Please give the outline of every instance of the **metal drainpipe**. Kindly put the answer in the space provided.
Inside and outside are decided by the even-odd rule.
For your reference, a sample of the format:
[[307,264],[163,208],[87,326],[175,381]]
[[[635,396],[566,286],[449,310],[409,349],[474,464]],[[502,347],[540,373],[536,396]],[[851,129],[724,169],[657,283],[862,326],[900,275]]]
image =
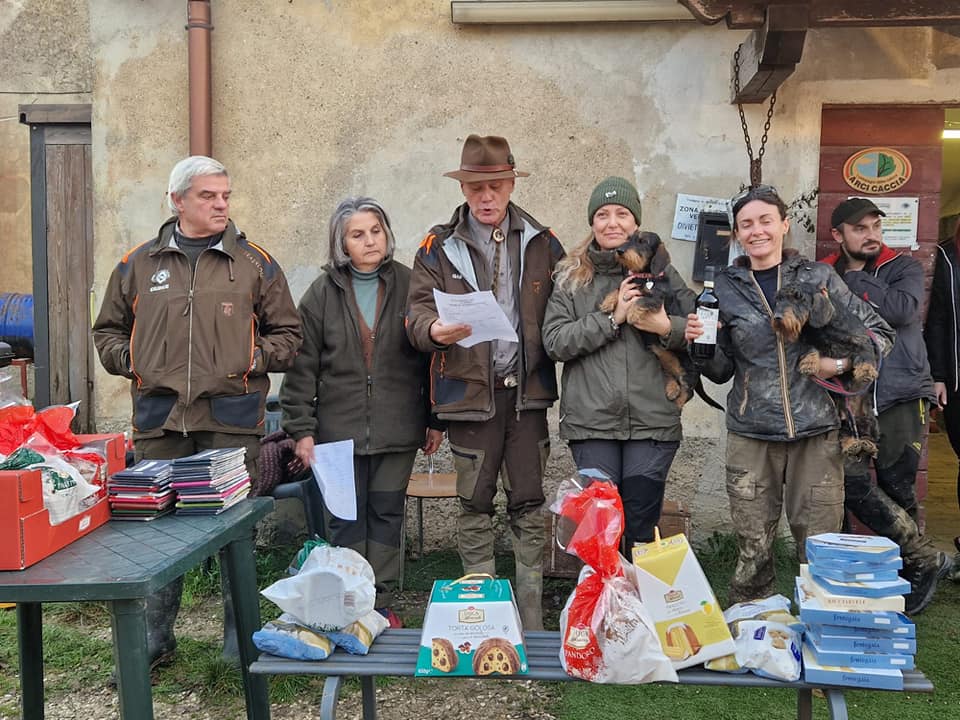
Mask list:
[[191,155],[199,155],[212,156],[211,84],[211,46],[210,37],[212,29],[210,0],[187,0],[188,60],[189,96],[189,149]]

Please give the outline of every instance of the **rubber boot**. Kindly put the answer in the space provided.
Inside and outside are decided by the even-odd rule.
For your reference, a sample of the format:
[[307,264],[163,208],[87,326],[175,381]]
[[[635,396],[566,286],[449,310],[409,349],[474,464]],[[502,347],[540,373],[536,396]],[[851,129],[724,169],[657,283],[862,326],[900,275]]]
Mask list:
[[464,574],[480,573],[496,577],[494,551],[494,540],[492,520],[491,515],[461,510],[458,520],[458,550],[462,561]]
[[221,556],[221,586],[224,612],[223,619],[223,643],[222,660],[230,665],[240,666],[240,656],[238,644],[238,636],[236,626],[232,596],[228,578],[224,568],[224,560]]
[[[169,664],[173,659],[177,643],[174,633],[174,626],[180,605],[184,580],[182,576],[155,593],[145,598],[145,617],[147,633],[147,649],[151,671],[159,666]],[[117,687],[117,675],[115,667],[108,680],[110,687]]]
[[147,646],[151,669],[171,661],[176,647],[176,639],[174,633],[174,626],[180,607],[184,580],[181,576],[154,594],[146,597]]
[[516,565],[516,579],[515,590],[517,602],[524,630],[543,630],[542,610],[543,554],[545,539],[545,526],[543,514],[539,508],[509,520]]

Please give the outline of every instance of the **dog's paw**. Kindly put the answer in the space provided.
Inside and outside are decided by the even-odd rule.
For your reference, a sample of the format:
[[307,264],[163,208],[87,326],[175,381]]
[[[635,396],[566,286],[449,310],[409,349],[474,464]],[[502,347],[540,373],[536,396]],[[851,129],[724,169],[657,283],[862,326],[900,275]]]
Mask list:
[[671,401],[675,401],[681,396],[683,388],[675,379],[670,378],[665,380],[665,394],[667,399]]
[[607,313],[613,312],[617,304],[617,296],[619,289],[609,292],[600,305],[599,308],[602,312]]
[[810,376],[814,376],[818,374],[820,370],[820,355],[818,351],[814,349],[802,356],[798,362],[798,369],[801,374]]
[[863,461],[869,458],[873,458],[877,457],[878,451],[877,445],[873,440],[866,438],[849,436],[841,439],[840,443],[843,456],[848,460]]
[[853,365],[853,380],[856,385],[861,386],[868,384],[877,379],[878,373],[876,365],[868,362],[860,362]]

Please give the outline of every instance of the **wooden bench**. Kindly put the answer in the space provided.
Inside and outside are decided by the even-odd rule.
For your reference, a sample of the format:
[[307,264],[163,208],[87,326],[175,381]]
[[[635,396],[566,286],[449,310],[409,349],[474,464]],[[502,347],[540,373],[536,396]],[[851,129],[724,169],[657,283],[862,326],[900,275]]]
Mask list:
[[[388,629],[375,641],[367,656],[354,656],[339,650],[323,661],[299,661],[263,654],[250,667],[250,673],[273,675],[326,675],[319,716],[323,720],[334,720],[340,691],[344,677],[358,677],[361,685],[364,720],[376,720],[376,699],[375,678],[379,676],[414,677],[422,630],[416,629]],[[830,716],[834,720],[848,720],[844,691],[848,688],[767,679],[751,674],[733,674],[710,671],[697,667],[678,671],[680,684],[687,685],[780,688],[794,689],[797,693],[797,715],[799,720],[810,720],[812,716],[812,690],[821,689],[826,699]],[[555,630],[524,633],[528,659],[529,671],[526,675],[506,677],[498,675],[482,676],[477,679],[498,680],[579,681],[565,674],[559,662],[560,636]],[[933,685],[919,670],[903,672],[905,692],[933,692]]]

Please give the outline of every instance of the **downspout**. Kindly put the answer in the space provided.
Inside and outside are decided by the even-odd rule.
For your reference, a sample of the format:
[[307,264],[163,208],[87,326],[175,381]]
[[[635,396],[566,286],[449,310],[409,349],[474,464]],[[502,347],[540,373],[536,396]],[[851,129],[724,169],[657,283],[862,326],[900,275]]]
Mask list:
[[211,46],[210,37],[212,29],[210,0],[187,0],[188,60],[189,96],[189,154],[211,156],[212,152],[211,81]]

